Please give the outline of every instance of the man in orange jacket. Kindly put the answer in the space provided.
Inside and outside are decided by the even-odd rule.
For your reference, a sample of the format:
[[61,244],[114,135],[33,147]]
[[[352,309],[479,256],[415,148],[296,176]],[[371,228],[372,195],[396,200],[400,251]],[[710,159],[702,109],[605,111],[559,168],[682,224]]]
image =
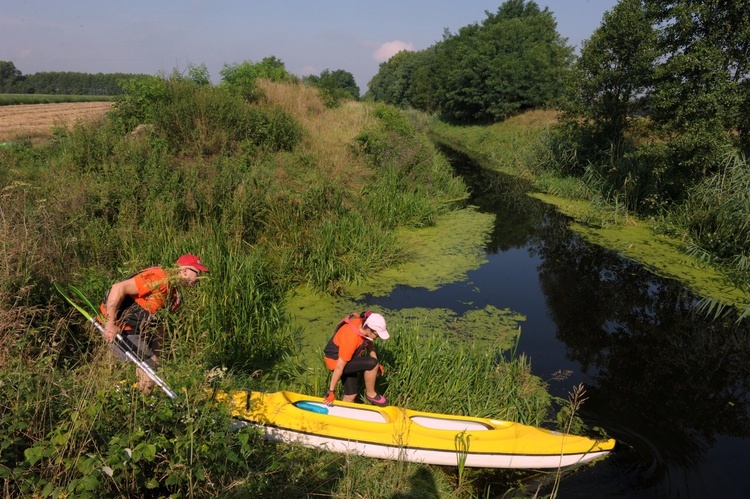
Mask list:
[[[194,286],[202,274],[210,272],[197,255],[185,254],[178,258],[174,269],[165,270],[161,267],[152,267],[141,271],[129,278],[114,284],[108,291],[100,307],[100,321],[104,326],[104,340],[111,344],[112,351],[119,360],[126,361],[127,357],[115,341],[118,332],[134,351],[138,352],[151,367],[157,367],[164,331],[162,325],[156,324],[156,313],[163,309],[173,312],[181,306],[180,288],[185,285]],[[139,389],[145,393],[149,393],[154,383],[140,368],[136,368]],[[152,334],[154,329],[158,330],[156,334]]]
[[374,345],[374,339],[379,338],[385,340],[390,338],[384,317],[376,313],[365,312],[359,315],[353,313],[340,322],[334,334],[324,349],[324,358],[326,365],[332,372],[331,380],[324,399],[326,404],[331,405],[335,399],[334,390],[340,379],[344,388],[344,401],[351,402],[357,397],[358,389],[358,373],[363,372],[366,392],[365,396],[368,401],[379,406],[387,406],[387,399],[375,391],[375,382],[378,374],[384,370],[378,360]]

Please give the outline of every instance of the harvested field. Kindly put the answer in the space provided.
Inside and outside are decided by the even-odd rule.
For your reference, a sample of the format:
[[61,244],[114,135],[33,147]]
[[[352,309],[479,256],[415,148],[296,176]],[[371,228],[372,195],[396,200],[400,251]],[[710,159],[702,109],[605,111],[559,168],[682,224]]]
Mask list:
[[81,120],[90,121],[101,118],[113,106],[112,102],[79,102],[71,103],[29,104],[0,106],[0,142],[6,142],[16,140],[20,138],[30,140],[34,143],[39,143],[52,136],[53,127],[69,127]]

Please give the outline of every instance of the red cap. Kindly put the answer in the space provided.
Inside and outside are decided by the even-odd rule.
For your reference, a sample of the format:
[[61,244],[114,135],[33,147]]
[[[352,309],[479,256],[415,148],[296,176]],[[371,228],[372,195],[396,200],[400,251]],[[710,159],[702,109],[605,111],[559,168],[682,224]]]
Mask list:
[[177,259],[176,262],[178,265],[183,266],[192,267],[203,272],[209,272],[209,269],[203,265],[199,257],[195,255],[191,254],[184,254]]

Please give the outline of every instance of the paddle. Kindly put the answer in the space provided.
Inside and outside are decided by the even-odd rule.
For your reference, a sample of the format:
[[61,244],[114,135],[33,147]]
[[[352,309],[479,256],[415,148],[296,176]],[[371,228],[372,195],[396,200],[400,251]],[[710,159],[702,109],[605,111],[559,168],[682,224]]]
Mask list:
[[[148,363],[140,359],[129,343],[118,333],[115,338],[116,345],[122,349],[126,357],[145,373],[150,379],[164,391],[166,395],[173,399],[177,398],[176,393],[171,390],[164,380],[159,377]],[[75,308],[101,333],[105,332],[104,326],[93,316],[96,314],[96,309],[83,293],[75,287],[71,285],[68,286],[70,290],[80,297],[92,310],[94,315],[89,313],[70,298],[59,283],[55,282],[54,284],[58,292]]]

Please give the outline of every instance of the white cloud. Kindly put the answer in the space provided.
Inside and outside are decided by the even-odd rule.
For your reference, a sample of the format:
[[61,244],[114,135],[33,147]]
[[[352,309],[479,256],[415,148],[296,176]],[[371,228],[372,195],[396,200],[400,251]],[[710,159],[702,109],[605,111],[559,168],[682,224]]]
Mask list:
[[397,53],[404,50],[414,51],[414,47],[412,43],[408,43],[397,40],[385,43],[378,47],[373,54],[373,58],[378,62],[384,62],[388,60]]

